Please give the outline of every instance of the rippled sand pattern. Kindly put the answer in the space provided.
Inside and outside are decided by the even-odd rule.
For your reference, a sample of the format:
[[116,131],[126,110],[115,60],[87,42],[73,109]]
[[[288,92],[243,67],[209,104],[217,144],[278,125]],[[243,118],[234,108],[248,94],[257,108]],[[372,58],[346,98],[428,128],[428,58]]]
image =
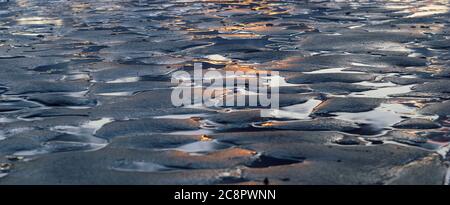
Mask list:
[[[309,184],[447,184],[450,116],[450,65],[449,2],[445,0],[409,1],[275,1],[229,0],[225,1],[193,0],[0,0],[0,184]],[[172,73],[179,70],[192,71],[194,63],[202,63],[207,69],[255,72],[278,71],[280,75],[280,109],[271,111],[270,117],[261,117],[259,107],[174,107],[169,99],[174,85],[170,81]],[[224,90],[225,94],[248,95],[244,89]]]

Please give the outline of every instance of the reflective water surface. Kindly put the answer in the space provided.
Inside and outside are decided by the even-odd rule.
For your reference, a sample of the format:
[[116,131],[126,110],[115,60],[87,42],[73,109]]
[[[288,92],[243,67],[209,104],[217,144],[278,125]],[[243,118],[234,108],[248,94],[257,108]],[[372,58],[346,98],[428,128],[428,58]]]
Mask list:
[[[288,0],[226,0],[10,0],[0,2],[0,184],[262,184],[266,179],[271,184],[447,184],[450,121],[449,0],[371,0],[349,1],[311,0],[306,1]],[[281,75],[272,80],[279,82],[280,109],[268,111],[271,117],[260,117],[259,107],[213,107],[193,106],[181,108],[172,105],[170,98],[174,85],[170,81],[172,73],[181,70],[192,72],[194,63],[202,63],[205,69],[221,71],[244,71],[252,74],[277,70]],[[224,97],[253,94],[244,87],[236,89],[220,89]],[[235,76],[244,79],[250,76]]]

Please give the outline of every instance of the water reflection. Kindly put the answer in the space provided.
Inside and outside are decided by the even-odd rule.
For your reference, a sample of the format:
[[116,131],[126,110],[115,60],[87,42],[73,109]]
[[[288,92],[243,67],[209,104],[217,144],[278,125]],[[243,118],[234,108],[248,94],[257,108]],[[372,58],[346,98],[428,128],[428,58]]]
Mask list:
[[[14,97],[38,103],[38,107],[28,106],[21,101],[2,103],[0,107],[2,129],[0,136],[1,143],[18,134],[35,136],[33,132],[39,130],[44,137],[37,147],[17,149],[17,153],[26,155],[51,154],[55,152],[90,151],[109,148],[109,143],[135,143],[146,147],[156,143],[164,151],[207,155],[242,145],[241,137],[260,130],[259,124],[266,129],[275,122],[295,119],[300,123],[306,121],[319,128],[323,119],[339,119],[333,127],[342,121],[353,123],[362,128],[355,130],[330,130],[324,133],[358,137],[361,141],[382,136],[391,131],[413,134],[423,132],[425,137],[428,133],[448,134],[448,109],[438,106],[450,98],[444,85],[448,80],[448,1],[334,1],[312,0],[308,1],[236,0],[201,0],[147,1],[142,0],[100,1],[89,0],[51,1],[17,0],[0,5],[0,97],[6,99]],[[284,103],[280,109],[268,110],[268,119],[246,113],[258,108],[234,108],[193,106],[184,108],[173,108],[168,97],[174,85],[170,83],[171,73],[180,70],[192,72],[194,63],[203,63],[204,68],[221,72],[241,71],[246,73],[233,78],[253,79],[259,74],[279,71],[281,76],[272,77],[269,86],[280,86],[280,102]],[[276,153],[283,157],[291,154],[291,147],[273,151],[282,137],[263,141],[262,137],[269,138],[270,132],[245,138],[245,145],[265,153]],[[170,170],[167,166],[137,159],[109,166],[112,170],[128,172],[156,172]],[[414,118],[429,120],[440,125],[437,129],[393,128],[395,123]],[[165,124],[154,125],[149,119],[188,120],[193,117],[200,118],[199,123],[183,122],[178,125],[189,127],[188,131],[165,128]],[[245,85],[238,88],[217,88],[223,96],[254,95]],[[135,133],[128,127],[105,125],[130,120],[143,132]],[[317,112],[325,106],[318,106],[335,98],[343,99],[327,108],[331,111]],[[207,134],[213,136],[193,142],[184,140]],[[54,132],[65,135],[58,140],[49,140]],[[311,144],[322,150],[323,142],[311,140]],[[230,144],[214,138],[219,132]],[[123,135],[116,138],[110,136],[118,129]],[[431,105],[430,114],[422,114],[422,110]],[[427,90],[415,88],[430,83]],[[441,155],[446,156],[448,149],[440,149]],[[289,142],[303,138],[296,135]],[[448,140],[438,145],[448,147]],[[400,142],[400,146],[410,146],[405,142]],[[354,145],[360,149],[365,143]]]
[[45,17],[22,17],[24,18],[19,18],[16,20],[19,25],[48,25],[61,26],[63,25],[63,21],[60,19],[51,18]]

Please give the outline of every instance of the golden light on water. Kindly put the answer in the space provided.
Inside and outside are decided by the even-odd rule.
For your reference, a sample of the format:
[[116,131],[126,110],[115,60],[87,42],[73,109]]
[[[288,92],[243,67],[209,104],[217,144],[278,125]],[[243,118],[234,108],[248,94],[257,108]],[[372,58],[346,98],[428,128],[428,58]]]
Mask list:
[[219,36],[225,39],[253,39],[262,37],[262,36],[257,34],[251,33],[229,33],[227,34],[220,34]]
[[256,70],[253,66],[249,65],[232,64],[228,64],[224,69],[226,71],[235,71],[235,72],[239,71],[244,72],[248,74],[262,73],[266,73],[268,71],[264,71]]
[[19,18],[15,21],[17,21],[19,25],[50,25],[61,26],[63,25],[63,21],[61,19],[45,17],[22,17],[24,18]]
[[201,141],[211,141],[213,138],[207,135],[201,135],[200,140]]
[[274,125],[274,123],[272,122],[264,122],[266,123],[262,123],[261,126],[266,127],[270,127]]

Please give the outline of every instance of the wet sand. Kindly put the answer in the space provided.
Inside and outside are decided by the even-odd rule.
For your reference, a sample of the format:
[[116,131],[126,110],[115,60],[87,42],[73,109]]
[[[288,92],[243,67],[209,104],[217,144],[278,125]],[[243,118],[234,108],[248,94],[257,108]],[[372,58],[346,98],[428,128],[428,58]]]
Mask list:
[[[450,137],[450,58],[449,1],[350,1],[346,2],[322,1],[167,1],[123,0],[119,1],[75,0],[11,0],[0,2],[0,184],[262,184],[266,181],[270,184],[449,184],[448,156]],[[176,107],[171,102],[171,74],[180,70],[192,72],[194,63],[202,63],[206,69],[259,72],[278,71],[282,82],[279,91],[280,108],[265,118],[260,115],[261,107]],[[226,91],[230,95],[249,95],[245,88]]]

